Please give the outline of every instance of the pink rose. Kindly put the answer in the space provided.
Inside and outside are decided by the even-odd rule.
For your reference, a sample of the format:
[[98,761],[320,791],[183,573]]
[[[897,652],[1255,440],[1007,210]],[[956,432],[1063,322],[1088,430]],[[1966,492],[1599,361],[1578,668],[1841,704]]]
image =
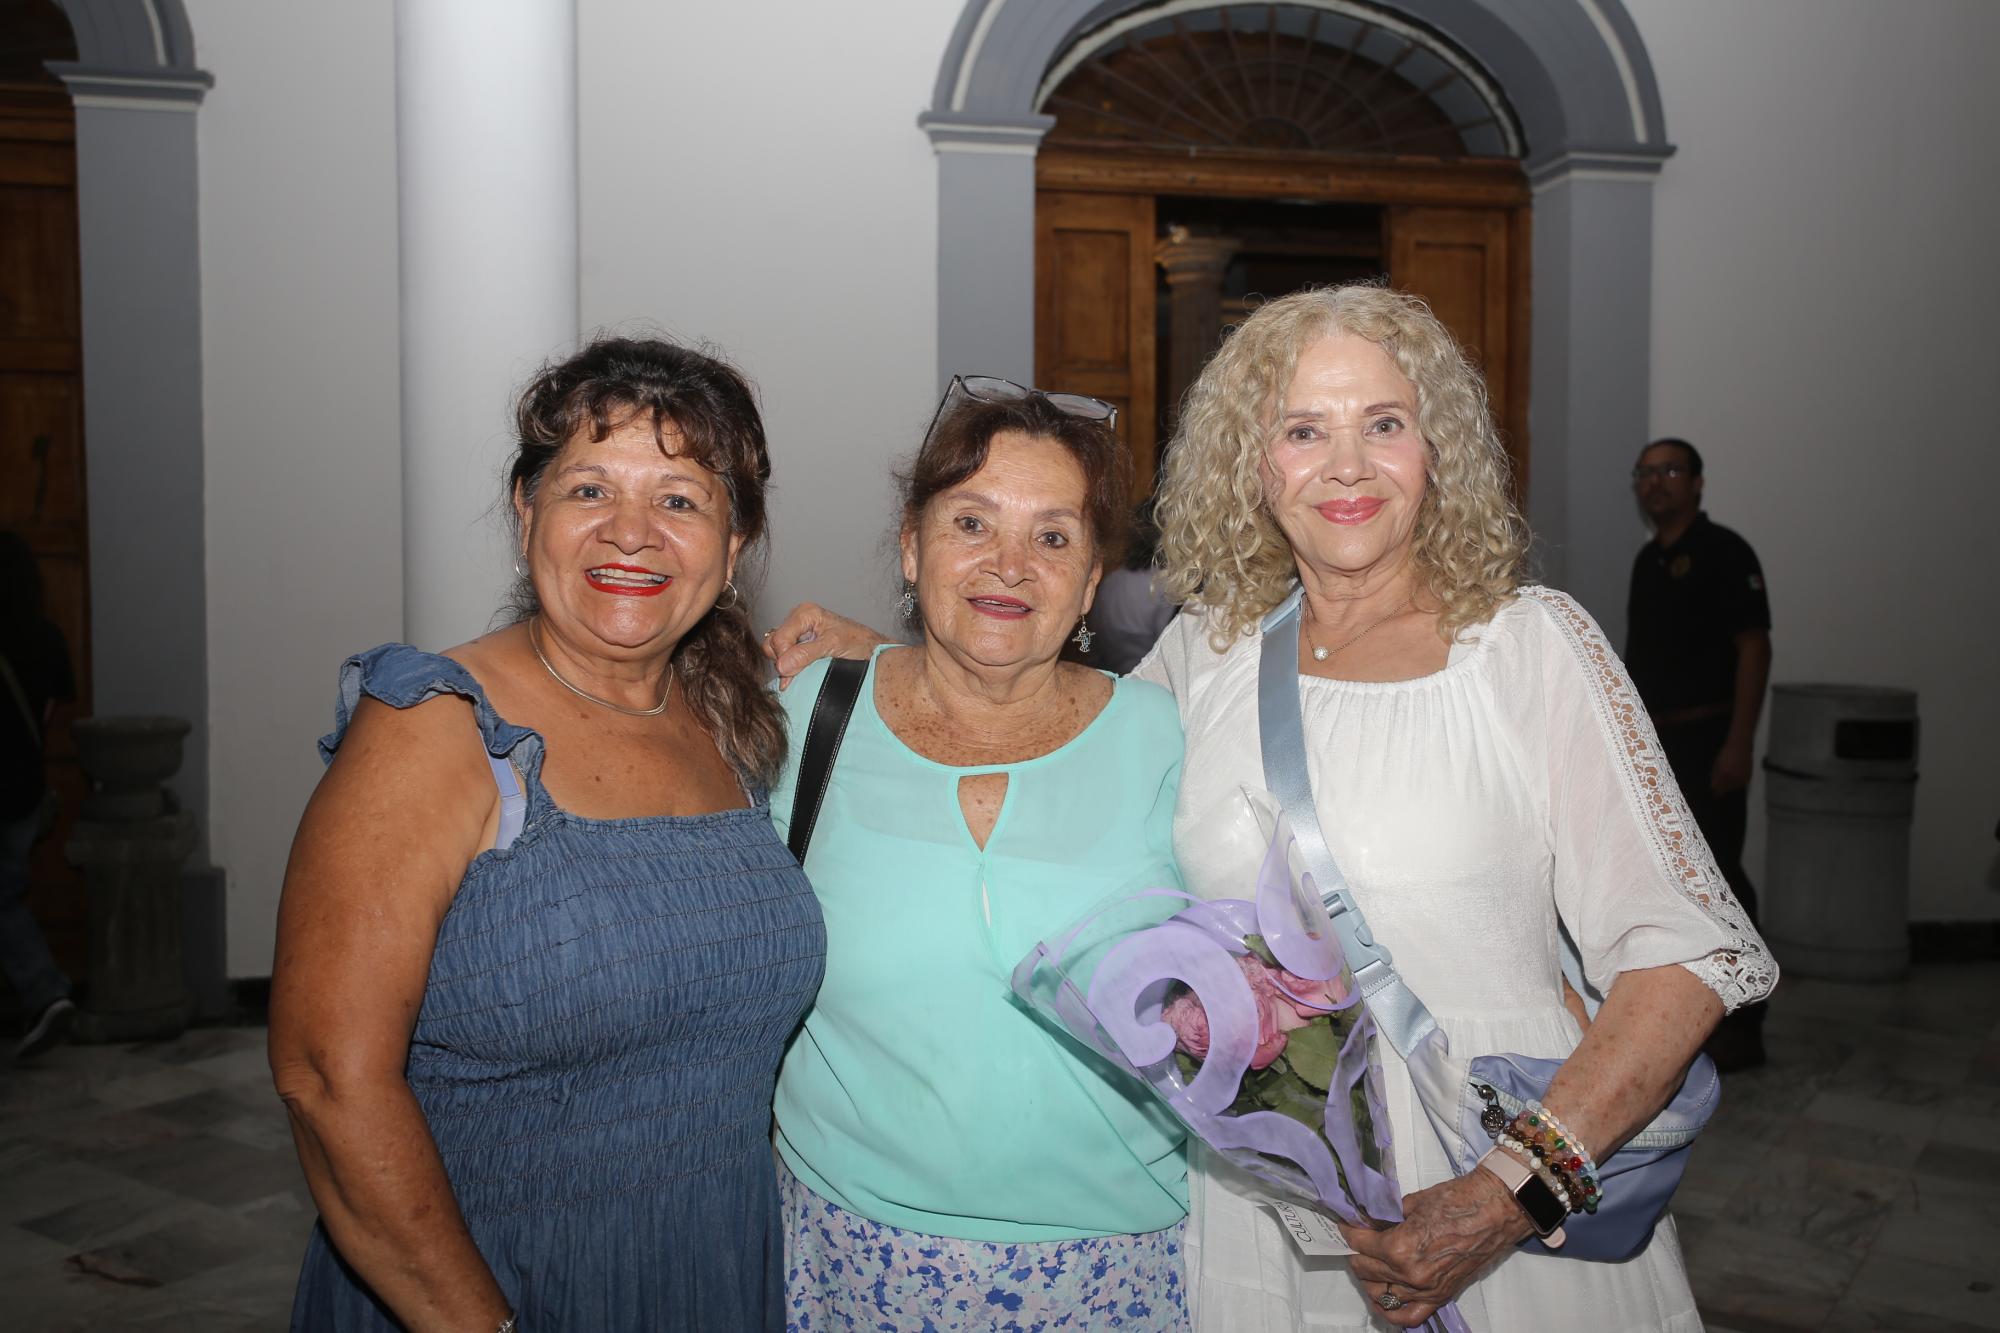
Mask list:
[[1287,1031],[1303,1025],[1305,1020],[1298,1017],[1295,1006],[1278,991],[1275,973],[1256,954],[1250,953],[1238,957],[1237,962],[1251,988],[1256,1003],[1258,1020],[1258,1042],[1250,1060],[1250,1068],[1262,1069],[1273,1063],[1285,1048]]
[[1197,996],[1190,990],[1164,1006],[1161,1017],[1176,1031],[1176,1048],[1198,1060],[1206,1058],[1209,1044],[1209,1030],[1207,1016]]
[[1283,998],[1301,1018],[1308,1019],[1327,1015],[1347,998],[1348,989],[1340,977],[1319,981],[1308,979],[1281,969],[1278,973],[1278,984],[1286,994]]
[[[1346,989],[1340,980],[1313,981],[1273,967],[1251,952],[1235,958],[1251,990],[1258,1020],[1257,1043],[1250,1060],[1251,1069],[1265,1069],[1279,1057],[1288,1042],[1285,1034],[1329,1013],[1334,1004],[1346,997]],[[1196,1059],[1206,1059],[1210,1043],[1209,1019],[1198,997],[1190,990],[1164,1005],[1161,1016],[1175,1032],[1177,1049]],[[1330,997],[1326,1005],[1312,1003],[1320,997]]]

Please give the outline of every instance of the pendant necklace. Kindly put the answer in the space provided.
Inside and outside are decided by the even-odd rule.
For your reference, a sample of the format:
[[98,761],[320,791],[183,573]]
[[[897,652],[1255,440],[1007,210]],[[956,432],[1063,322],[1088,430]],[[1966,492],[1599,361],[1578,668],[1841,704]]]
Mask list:
[[544,653],[538,638],[538,617],[529,619],[528,630],[531,645],[540,663],[554,680],[572,693],[592,703],[625,715],[639,717],[654,717],[663,714],[671,700],[676,673],[669,666],[667,686],[659,703],[651,708],[637,709],[620,705],[584,691],[563,677],[550,662]]
[[[1323,662],[1352,646],[1376,628],[1398,615],[1413,604],[1414,597],[1413,593],[1388,613],[1372,622],[1337,646],[1330,648],[1316,644],[1311,627],[1307,628],[1306,637],[1313,660]],[[1308,620],[1314,626],[1317,622],[1309,596],[1305,602]]]

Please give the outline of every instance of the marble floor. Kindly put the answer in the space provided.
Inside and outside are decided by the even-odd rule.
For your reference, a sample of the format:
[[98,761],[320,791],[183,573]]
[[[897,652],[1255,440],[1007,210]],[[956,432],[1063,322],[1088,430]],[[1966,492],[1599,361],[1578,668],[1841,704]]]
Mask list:
[[[1727,1079],[1723,1108],[1697,1149],[1675,1208],[1695,1288],[1711,1330],[1744,1333],[1808,1330],[2000,1330],[2000,963],[1926,965],[1900,986],[1851,986],[1789,978],[1779,991],[1767,1029],[1768,1067]],[[216,1333],[283,1328],[298,1259],[314,1215],[264,1070],[261,1028],[208,1028],[165,1043],[58,1050],[29,1066],[0,1072],[0,1327],[15,1333],[174,1328]]]

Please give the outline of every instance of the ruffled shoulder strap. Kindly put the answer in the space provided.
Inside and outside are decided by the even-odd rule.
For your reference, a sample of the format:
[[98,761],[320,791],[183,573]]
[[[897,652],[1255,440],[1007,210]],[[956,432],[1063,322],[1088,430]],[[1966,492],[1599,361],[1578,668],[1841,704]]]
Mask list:
[[[392,642],[349,657],[340,668],[334,728],[317,742],[323,762],[332,762],[364,694],[401,710],[443,694],[457,695],[472,702],[480,734],[503,797],[503,820],[500,846],[507,845],[524,822],[532,818],[548,800],[538,778],[544,746],[537,732],[505,721],[494,710],[480,684],[465,667],[450,658]],[[525,781],[525,792],[513,782],[516,769]]]
[[334,729],[318,741],[322,759],[329,762],[340,745],[363,694],[399,709],[412,707],[444,693],[462,697],[473,703],[481,736],[489,755],[507,757],[520,745],[538,736],[533,731],[510,724],[496,714],[477,680],[460,663],[441,655],[421,651],[403,643],[388,643],[350,657],[341,665]]

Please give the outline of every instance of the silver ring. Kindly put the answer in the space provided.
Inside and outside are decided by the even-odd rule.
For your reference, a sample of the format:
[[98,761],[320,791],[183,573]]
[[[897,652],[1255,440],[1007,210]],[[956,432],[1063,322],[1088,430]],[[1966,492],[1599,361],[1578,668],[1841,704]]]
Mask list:
[[1385,1311],[1392,1311],[1402,1308],[1407,1302],[1402,1298],[1395,1295],[1392,1290],[1385,1288],[1384,1292],[1375,1298],[1377,1305]]

